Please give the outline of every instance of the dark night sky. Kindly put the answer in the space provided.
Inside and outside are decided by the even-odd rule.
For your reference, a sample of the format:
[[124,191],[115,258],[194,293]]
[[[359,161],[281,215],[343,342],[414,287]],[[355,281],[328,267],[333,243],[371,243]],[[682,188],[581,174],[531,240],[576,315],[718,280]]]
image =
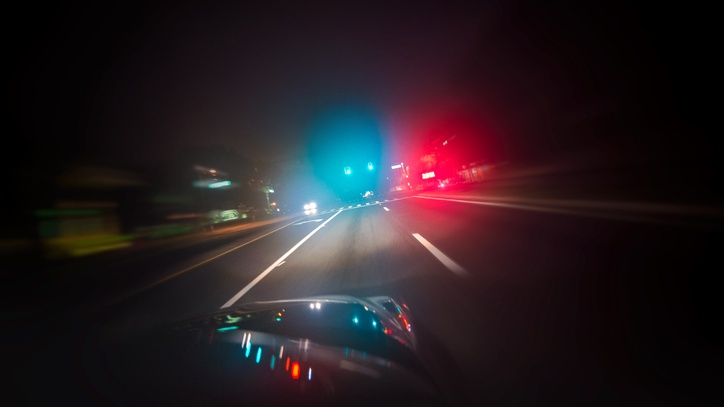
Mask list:
[[[309,156],[318,144],[335,143],[320,132],[340,109],[372,124],[377,131],[383,160],[397,161],[404,156],[414,156],[426,141],[454,133],[467,138],[481,159],[553,159],[594,151],[605,160],[707,160],[712,152],[706,126],[714,109],[699,95],[708,88],[713,66],[711,13],[699,8],[682,9],[659,4],[654,8],[632,8],[624,2],[589,3],[584,7],[577,2],[331,1],[224,1],[208,2],[90,3],[64,3],[49,7],[34,5],[19,9],[10,17],[18,23],[11,37],[10,103],[16,138],[30,154],[24,163],[39,168],[75,159],[127,164],[157,162],[190,145],[220,144],[232,147],[255,159],[284,162]],[[353,146],[367,135],[342,135],[339,148]]]

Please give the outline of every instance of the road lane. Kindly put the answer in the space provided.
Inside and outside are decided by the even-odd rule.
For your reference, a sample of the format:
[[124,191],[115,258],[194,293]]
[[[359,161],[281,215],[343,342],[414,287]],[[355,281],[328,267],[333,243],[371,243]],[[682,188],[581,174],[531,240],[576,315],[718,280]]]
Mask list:
[[226,245],[220,246],[214,252],[206,251],[200,256],[192,257],[183,262],[174,262],[172,266],[168,268],[168,272],[155,274],[147,279],[138,283],[135,288],[127,290],[122,297],[110,299],[114,302],[122,301],[122,299],[148,290],[167,281],[177,278],[181,275],[201,267],[205,264],[212,262],[218,259],[268,236],[290,226],[294,226],[310,222],[321,222],[323,219],[315,219],[298,222],[298,219],[268,231],[258,234],[253,234],[243,239],[235,240]]
[[[695,262],[702,237],[697,231],[673,229],[659,225],[621,222],[560,214],[547,214],[454,202],[408,199],[344,212],[247,295],[246,300],[267,300],[323,294],[399,295],[410,305],[424,330],[433,333],[462,372],[468,387],[480,391],[475,395],[493,403],[514,399],[533,404],[537,399],[564,403],[595,399],[602,391],[613,404],[627,400],[649,403],[657,397],[675,397],[675,390],[663,389],[655,381],[654,365],[659,358],[668,357],[674,366],[686,365],[687,357],[674,351],[672,343],[652,354],[650,344],[672,339],[658,337],[643,316],[662,306],[669,298],[671,286],[660,286],[645,275],[658,268],[665,278],[683,278],[675,273],[686,270],[684,255]],[[443,253],[468,269],[474,278],[464,281],[451,273],[412,237],[418,232]],[[690,338],[696,335],[689,321],[678,320],[685,327]],[[674,387],[690,389],[695,383],[681,379]],[[691,241],[681,240],[681,235],[691,235]],[[671,367],[666,372],[678,376]],[[649,292],[642,299],[635,296]]]
[[436,264],[421,256],[425,251],[411,235],[400,228],[391,213],[384,211],[381,205],[368,205],[343,211],[322,230],[286,259],[285,263],[246,294],[245,301],[257,301],[326,294],[377,294],[399,281],[411,278],[430,272],[447,273],[442,265]]
[[[341,213],[343,210],[339,210],[307,235],[272,264],[234,296],[221,306],[221,309],[227,308],[232,306],[247,292],[255,285],[259,282],[275,268],[278,267],[284,263],[286,258],[290,255],[317,232],[322,228],[326,226],[328,222]],[[321,219],[315,219],[294,224],[296,225],[300,225],[311,222],[321,221]]]
[[[241,301],[267,301],[330,294],[345,294],[361,296],[392,295],[405,301],[420,318],[418,328],[428,332],[428,337],[441,346],[437,350],[453,349],[445,363],[455,372],[458,365],[468,364],[472,360],[482,360],[488,337],[479,314],[488,312],[483,309],[476,309],[480,292],[473,292],[470,287],[479,288],[476,284],[470,285],[470,281],[462,282],[460,277],[452,273],[414,237],[410,226],[400,221],[392,205],[387,212],[381,205],[370,205],[344,211],[287,258],[285,263],[278,267],[245,294]],[[466,383],[461,380],[457,385]]]
[[[461,348],[462,340],[448,342],[463,366],[471,387],[479,389],[479,396],[495,401],[518,399],[525,404],[536,402],[536,397],[564,402],[602,397],[603,402],[614,404],[626,401],[650,403],[657,399],[676,399],[682,394],[709,394],[704,383],[712,383],[705,375],[688,376],[682,372],[694,369],[703,373],[706,360],[717,351],[705,337],[712,337],[706,322],[710,313],[706,306],[711,300],[696,294],[710,291],[693,283],[706,278],[706,273],[721,266],[722,260],[714,251],[722,235],[709,228],[675,227],[669,224],[612,221],[605,219],[482,206],[460,202],[408,199],[390,206],[408,230],[419,232],[442,251],[469,270],[475,278],[462,285],[451,279],[429,284],[428,294],[439,293],[446,305],[447,312],[429,319],[438,307],[425,299],[423,294],[408,290],[407,299],[438,328],[450,315],[463,314],[467,319],[446,332],[461,333],[463,325],[469,336],[480,339]],[[676,380],[661,381],[662,374]]]
[[461,277],[467,277],[470,275],[468,271],[463,268],[453,260],[433,245],[426,239],[417,233],[413,233],[413,237],[414,237],[444,265],[449,269],[456,274]]
[[283,228],[274,229],[274,233],[266,233],[239,241],[232,241],[218,246],[207,252],[174,264],[163,276],[161,284],[144,285],[145,291],[139,292],[133,298],[125,297],[125,301],[118,302],[117,307],[123,308],[123,312],[113,324],[129,330],[142,330],[148,327],[152,327],[169,320],[181,320],[205,313],[218,311],[221,304],[227,301],[256,278],[264,270],[321,223],[315,222],[297,223],[315,219],[326,220],[334,214],[309,215]]
[[397,201],[393,207],[397,216],[410,233],[419,233],[432,244],[470,273],[488,280],[524,280],[530,278],[532,273],[545,276],[553,276],[573,266],[584,268],[598,267],[592,257],[588,257],[585,253],[598,251],[597,246],[603,242],[618,225],[588,218],[583,219],[559,214],[544,214],[507,208],[501,208],[438,200],[409,199]]
[[[217,312],[220,305],[249,286],[237,302],[276,300],[326,294],[394,295],[408,304],[417,318],[415,328],[433,341],[450,364],[442,375],[473,391],[472,399],[502,405],[514,400],[527,405],[543,399],[547,404],[579,404],[602,397],[603,404],[656,403],[657,398],[676,398],[682,392],[690,393],[706,385],[699,376],[681,377],[678,367],[697,366],[695,362],[711,352],[712,346],[697,340],[702,328],[686,317],[695,305],[671,288],[687,283],[680,270],[699,271],[712,246],[706,235],[695,231],[560,215],[435,200],[403,199],[312,216],[236,249],[240,242],[227,242],[206,252],[207,258],[215,258],[158,285],[134,300],[133,308],[124,303],[124,316],[115,320],[113,334],[130,327],[151,326],[205,312]],[[460,279],[413,236],[418,234],[472,275]],[[657,376],[663,373],[677,380],[662,385]],[[680,351],[674,339],[692,345],[686,352]],[[667,321],[674,321],[678,332],[666,332]],[[183,260],[180,265],[203,257],[196,255]],[[671,366],[656,365],[665,358]],[[266,276],[248,286],[264,272]]]

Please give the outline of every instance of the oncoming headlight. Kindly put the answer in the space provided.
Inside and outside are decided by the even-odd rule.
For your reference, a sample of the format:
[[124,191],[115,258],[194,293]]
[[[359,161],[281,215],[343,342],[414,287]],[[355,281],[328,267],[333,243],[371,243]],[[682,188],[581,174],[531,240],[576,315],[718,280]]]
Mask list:
[[311,202],[304,205],[305,214],[309,215],[311,214],[315,214],[317,211],[317,205],[315,202]]

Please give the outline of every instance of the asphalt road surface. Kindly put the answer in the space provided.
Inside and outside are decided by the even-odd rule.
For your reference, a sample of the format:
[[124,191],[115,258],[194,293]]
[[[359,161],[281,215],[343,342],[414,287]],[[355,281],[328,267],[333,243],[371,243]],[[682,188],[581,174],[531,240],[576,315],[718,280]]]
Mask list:
[[[722,349],[719,341],[718,289],[708,281],[724,269],[717,253],[722,239],[719,227],[636,217],[610,216],[540,205],[511,204],[436,194],[347,206],[308,216],[302,214],[277,223],[195,243],[186,242],[140,255],[116,255],[112,265],[93,266],[36,293],[41,307],[27,314],[22,339],[30,352],[22,354],[15,375],[22,398],[30,404],[50,404],[55,400],[69,400],[80,391],[92,392],[92,377],[80,389],[68,386],[64,376],[87,376],[83,361],[102,351],[95,338],[231,307],[244,302],[277,300],[327,294],[390,295],[402,298],[412,311],[417,328],[433,336],[448,363],[445,375],[465,398],[481,405],[539,404],[596,405],[713,405],[720,401]],[[61,305],[55,314],[49,297]]]

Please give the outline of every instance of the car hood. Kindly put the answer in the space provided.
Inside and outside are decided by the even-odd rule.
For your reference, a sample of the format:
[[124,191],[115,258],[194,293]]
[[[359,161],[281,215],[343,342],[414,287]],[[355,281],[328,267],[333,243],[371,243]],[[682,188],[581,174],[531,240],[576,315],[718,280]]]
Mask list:
[[443,400],[438,388],[422,361],[410,311],[404,303],[387,296],[358,298],[349,296],[321,296],[280,301],[249,303],[175,324],[115,345],[106,352],[107,377],[112,385],[108,395],[118,404],[147,405],[297,405],[411,405],[441,405]]

